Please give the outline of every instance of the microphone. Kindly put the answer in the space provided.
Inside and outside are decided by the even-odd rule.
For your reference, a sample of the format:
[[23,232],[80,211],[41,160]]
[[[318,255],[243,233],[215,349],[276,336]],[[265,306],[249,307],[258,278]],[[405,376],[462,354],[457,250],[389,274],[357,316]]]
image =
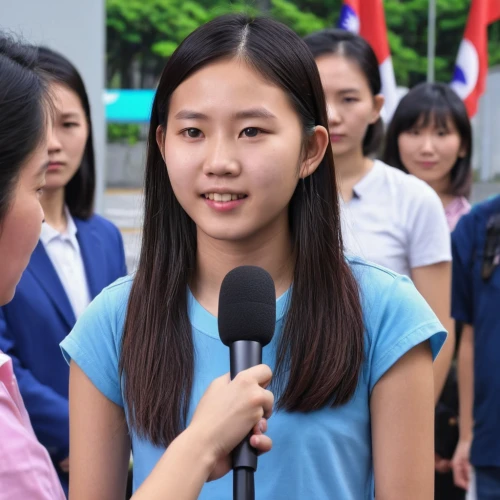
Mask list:
[[[232,380],[241,371],[262,363],[262,348],[270,342],[273,336],[276,322],[276,295],[274,283],[270,275],[264,269],[254,266],[240,266],[229,272],[225,277],[222,283],[219,297],[218,318],[219,335],[223,343],[230,347],[230,371]],[[250,445],[248,437],[234,449],[232,456],[233,462],[233,500],[254,500],[255,496],[254,481],[254,473],[257,468],[257,451]]]

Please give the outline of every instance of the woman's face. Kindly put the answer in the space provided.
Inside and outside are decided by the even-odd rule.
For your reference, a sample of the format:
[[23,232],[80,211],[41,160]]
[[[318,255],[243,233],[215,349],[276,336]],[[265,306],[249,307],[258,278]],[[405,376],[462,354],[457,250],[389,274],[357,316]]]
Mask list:
[[415,126],[399,135],[398,140],[398,147],[401,161],[408,172],[430,184],[445,181],[449,182],[451,170],[459,157],[464,157],[466,153],[459,133],[452,119],[448,117],[445,126],[440,126],[432,118],[426,126],[422,126],[423,119],[417,120]]
[[50,89],[54,98],[55,114],[52,133],[48,146],[50,162],[46,177],[46,191],[52,191],[65,187],[75,174],[80,166],[89,134],[87,119],[80,100],[77,94],[64,85],[52,82]]
[[316,61],[324,90],[327,105],[331,146],[334,157],[339,157],[361,151],[363,142],[368,126],[377,121],[384,101],[381,95],[373,96],[367,78],[356,62],[340,55],[329,54],[318,57]]
[[29,262],[31,254],[35,248],[39,239],[44,214],[40,202],[41,191],[45,184],[45,175],[48,163],[47,145],[45,140],[26,162],[21,171],[19,178],[13,188],[11,203],[5,218],[0,223],[0,305],[4,305],[12,299],[21,276]]
[[158,145],[163,153],[172,186],[177,199],[201,232],[211,238],[219,240],[242,241],[264,233],[271,235],[288,228],[288,205],[300,178],[313,172],[323,157],[328,141],[327,130],[318,126],[309,142],[308,155],[303,154],[303,130],[298,116],[286,95],[281,89],[265,80],[261,75],[239,59],[215,62],[199,70],[183,82],[172,94],[168,114],[166,131],[159,127],[157,133]]

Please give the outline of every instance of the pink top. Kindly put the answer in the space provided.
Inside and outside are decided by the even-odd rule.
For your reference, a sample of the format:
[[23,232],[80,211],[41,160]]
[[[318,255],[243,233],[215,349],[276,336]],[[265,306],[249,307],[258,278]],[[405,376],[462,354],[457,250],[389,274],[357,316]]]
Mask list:
[[32,428],[28,414],[23,403],[13,371],[12,362],[10,358],[0,351],[0,500],[26,499],[35,500],[65,500],[65,496],[47,451],[38,441]]
[[462,215],[466,214],[470,211],[471,207],[468,201],[465,197],[457,197],[445,207],[445,213],[450,231],[451,233],[455,228],[455,227]]

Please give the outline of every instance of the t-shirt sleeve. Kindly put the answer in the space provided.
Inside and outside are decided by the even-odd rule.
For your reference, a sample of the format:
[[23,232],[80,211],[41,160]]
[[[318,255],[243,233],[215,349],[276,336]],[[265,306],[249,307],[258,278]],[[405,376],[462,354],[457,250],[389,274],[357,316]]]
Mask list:
[[451,260],[451,247],[449,230],[443,206],[437,194],[429,186],[416,184],[413,198],[410,204],[407,229],[409,246],[408,251],[410,269],[434,264]]
[[473,297],[473,264],[474,242],[474,213],[472,212],[461,218],[452,234],[452,253],[453,257],[452,280],[452,317],[456,320],[471,324],[474,324]]
[[433,358],[435,359],[446,339],[447,333],[431,309],[410,280],[403,276],[399,276],[394,279],[392,286],[388,288],[383,301],[384,306],[379,309],[379,317],[370,333],[371,343],[369,355],[370,374],[369,379],[369,387],[370,393],[378,381],[399,359],[417,345],[429,340]]
[[120,295],[116,290],[116,286],[111,285],[97,296],[79,319],[71,332],[60,344],[63,355],[68,363],[72,360],[79,366],[99,391],[116,404],[123,407],[123,401],[118,367],[119,363],[120,341],[122,333],[126,304],[121,304]]

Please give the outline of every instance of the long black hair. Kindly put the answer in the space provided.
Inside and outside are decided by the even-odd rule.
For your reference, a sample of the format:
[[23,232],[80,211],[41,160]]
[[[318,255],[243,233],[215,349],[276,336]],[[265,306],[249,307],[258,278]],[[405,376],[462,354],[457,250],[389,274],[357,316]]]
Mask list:
[[37,66],[37,51],[36,47],[14,41],[12,38],[0,33],[0,226],[9,209],[12,198],[14,187],[25,163],[46,138],[48,112],[47,84],[39,74]]
[[[167,445],[185,425],[194,376],[194,353],[191,328],[187,310],[187,287],[195,268],[197,243],[195,226],[174,195],[165,164],[156,141],[157,127],[166,127],[170,99],[175,89],[195,71],[218,60],[237,57],[244,61],[286,93],[302,124],[305,139],[314,126],[327,126],[326,106],[317,66],[306,45],[294,32],[282,24],[267,18],[250,18],[244,15],[226,15],[209,22],[188,36],[168,61],[160,80],[154,102],[150,126],[145,181],[145,209],[143,241],[138,268],[130,295],[122,343],[120,369],[125,385],[124,393],[131,424],[138,434],[157,444]],[[277,354],[275,379],[279,394],[278,407],[291,411],[311,411],[323,407],[343,404],[354,395],[363,359],[363,320],[357,283],[343,254],[336,183],[331,148],[327,148],[326,154],[315,172],[298,184],[289,204],[289,222],[295,255],[292,296]]]
[[[356,63],[365,76],[373,97],[381,93],[381,79],[378,62],[375,53],[369,44],[361,37],[348,31],[339,29],[326,29],[307,36],[304,39],[315,59],[327,54],[340,55]],[[384,127],[381,117],[376,122],[368,126],[363,142],[363,153],[365,156],[374,155],[380,148],[384,132]]]
[[448,129],[448,119],[453,122],[461,138],[461,146],[465,151],[465,155],[457,159],[450,173],[451,179],[449,195],[469,197],[470,193],[472,180],[472,168],[471,164],[472,152],[472,131],[466,108],[463,102],[448,84],[440,83],[427,83],[423,82],[411,89],[401,100],[394,114],[387,131],[385,148],[383,158],[386,163],[403,171],[408,172],[401,159],[398,142],[399,136],[404,132],[417,126],[426,128],[431,123],[440,128]]
[[65,202],[72,216],[87,220],[93,215],[94,209],[95,179],[95,160],[93,142],[91,114],[89,100],[82,77],[70,61],[60,54],[46,47],[40,47],[38,53],[38,65],[49,77],[53,81],[64,85],[72,91],[76,93],[79,98],[87,120],[88,130],[88,136],[80,166],[72,178],[65,187]]

